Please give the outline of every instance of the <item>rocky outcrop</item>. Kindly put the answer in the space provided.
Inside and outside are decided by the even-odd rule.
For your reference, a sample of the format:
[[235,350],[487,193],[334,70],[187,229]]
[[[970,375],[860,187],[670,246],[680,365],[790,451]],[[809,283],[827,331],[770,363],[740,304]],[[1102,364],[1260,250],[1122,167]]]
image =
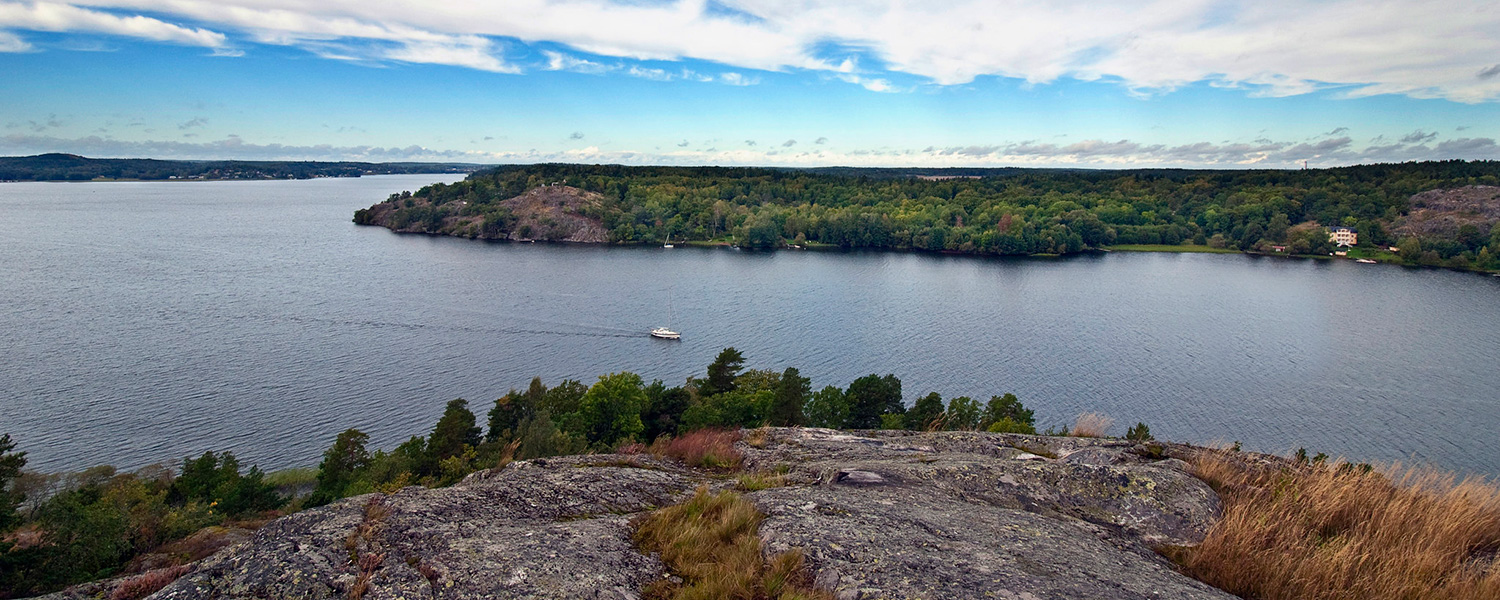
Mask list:
[[1435,236],[1456,237],[1464,225],[1473,225],[1479,233],[1487,236],[1494,224],[1500,221],[1500,187],[1492,186],[1472,185],[1459,188],[1432,190],[1416,194],[1411,197],[1408,214],[1397,222],[1393,232],[1399,235]]
[[386,201],[356,212],[354,221],[359,224],[383,226],[399,233],[422,233],[497,240],[602,243],[608,241],[607,232],[597,215],[602,207],[603,195],[568,186],[549,185],[531,189],[522,194],[491,205],[470,206],[468,201],[455,201],[434,205],[429,198],[419,195],[394,196]]
[[[1157,544],[1191,545],[1201,540],[1220,510],[1215,493],[1185,471],[1185,463],[1122,441],[974,433],[842,432],[820,429],[760,429],[739,442],[748,469],[784,473],[785,486],[746,493],[767,516],[760,531],[767,554],[801,547],[816,583],[840,598],[1141,598],[1228,599],[1229,595],[1181,575],[1150,549]],[[531,460],[475,474],[450,489],[407,488],[389,495],[367,495],[285,517],[262,528],[251,540],[198,563],[193,571],[151,597],[159,599],[342,598],[638,598],[641,588],[667,575],[657,557],[642,554],[631,545],[631,516],[685,499],[696,487],[734,487],[735,479],[646,455],[597,455]],[[1168,446],[1165,454],[1180,456],[1191,448]]]

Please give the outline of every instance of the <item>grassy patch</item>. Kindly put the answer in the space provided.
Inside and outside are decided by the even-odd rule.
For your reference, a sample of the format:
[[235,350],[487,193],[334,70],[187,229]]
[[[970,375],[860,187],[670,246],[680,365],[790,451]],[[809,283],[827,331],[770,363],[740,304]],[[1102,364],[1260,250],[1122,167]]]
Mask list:
[[658,553],[670,571],[683,579],[680,584],[664,581],[649,586],[644,597],[654,600],[707,600],[711,599],[774,600],[830,599],[830,595],[813,589],[805,572],[801,552],[795,550],[766,559],[761,552],[761,542],[757,530],[764,517],[751,502],[738,493],[726,490],[713,495],[705,488],[699,488],[693,497],[684,503],[656,511],[638,521],[635,542],[643,550]]
[[742,434],[737,430],[701,429],[670,439],[662,438],[653,443],[650,449],[651,453],[658,456],[669,456],[682,461],[690,466],[729,470],[738,470],[743,462],[743,456],[734,446]]
[[737,479],[737,488],[743,491],[751,492],[786,486],[786,476],[782,473],[772,472],[742,473]]
[[1454,475],[1430,469],[1390,468],[1383,472],[1369,471],[1344,463],[1304,465],[1281,469],[1250,465],[1223,453],[1206,453],[1194,462],[1194,473],[1219,491],[1225,502],[1223,519],[1211,529],[1203,543],[1195,548],[1174,548],[1163,552],[1192,576],[1236,595],[1264,600],[1301,599],[1500,599],[1500,564],[1495,557],[1500,545],[1500,486],[1480,479],[1457,480]]
[[1158,252],[1181,253],[1239,253],[1238,249],[1216,248],[1204,245],[1174,245],[1152,244],[1123,244],[1105,247],[1111,251],[1136,252]]
[[1103,438],[1113,423],[1113,419],[1105,415],[1098,413],[1089,412],[1078,415],[1075,422],[1068,435],[1075,437]]

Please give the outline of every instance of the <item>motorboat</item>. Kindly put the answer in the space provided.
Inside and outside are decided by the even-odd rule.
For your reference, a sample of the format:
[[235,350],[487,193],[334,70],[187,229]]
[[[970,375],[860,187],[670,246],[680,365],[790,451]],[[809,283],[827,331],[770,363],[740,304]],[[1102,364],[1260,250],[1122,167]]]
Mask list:
[[658,327],[650,331],[650,336],[658,339],[675,340],[680,340],[681,338],[680,334],[665,327]]

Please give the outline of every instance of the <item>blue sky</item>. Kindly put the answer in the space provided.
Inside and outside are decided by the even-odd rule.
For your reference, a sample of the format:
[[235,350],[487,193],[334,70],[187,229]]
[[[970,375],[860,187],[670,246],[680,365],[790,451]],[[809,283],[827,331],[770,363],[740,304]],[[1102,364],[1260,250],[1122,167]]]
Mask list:
[[1455,158],[1500,159],[1500,9],[1492,2],[1461,0],[1070,1],[824,2],[813,0],[669,1],[539,0],[422,2],[329,0],[310,7],[286,0],[221,0],[0,2],[0,155],[71,152],[85,155],[207,159],[432,160],[493,163],[550,161],[691,164],[918,166],[1287,167]]

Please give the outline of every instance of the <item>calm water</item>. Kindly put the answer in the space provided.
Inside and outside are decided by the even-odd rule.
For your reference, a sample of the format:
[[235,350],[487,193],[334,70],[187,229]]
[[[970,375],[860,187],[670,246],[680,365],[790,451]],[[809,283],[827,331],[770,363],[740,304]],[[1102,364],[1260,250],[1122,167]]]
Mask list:
[[[383,447],[428,430],[449,398],[466,397],[479,408],[538,374],[550,383],[626,369],[675,384],[700,371],[725,345],[740,348],[754,368],[798,367],[819,387],[874,373],[900,375],[909,401],[930,391],[983,398],[1011,390],[1036,409],[1040,425],[1062,424],[1086,409],[1115,416],[1117,434],[1139,419],[1160,438],[1197,442],[1241,440],[1247,448],[1283,452],[1299,447],[1367,460],[1414,459],[1479,473],[1500,474],[1500,370],[1500,278],[1382,266],[1215,255],[1117,254],[1049,260],[1007,260],[923,255],[514,245],[411,236],[351,224],[352,211],[442,176],[394,176],[288,182],[0,184],[0,432],[11,432],[40,470],[76,469],[105,462],[128,467],[224,448],[268,469],[315,464],[337,431],[358,426]],[[643,333],[668,319],[669,301],[682,343],[649,340]]]

